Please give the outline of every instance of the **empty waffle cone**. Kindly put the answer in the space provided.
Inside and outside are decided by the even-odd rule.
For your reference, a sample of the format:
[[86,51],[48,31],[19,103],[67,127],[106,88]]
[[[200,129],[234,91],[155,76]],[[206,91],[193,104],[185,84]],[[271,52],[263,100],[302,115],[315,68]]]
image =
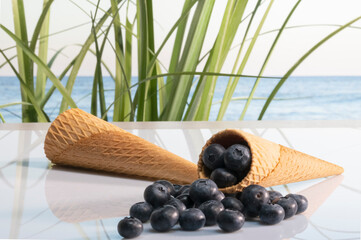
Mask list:
[[46,136],[44,146],[46,157],[56,164],[99,170],[144,178],[157,179],[165,179],[175,183],[190,183],[197,179],[197,165],[161,148],[112,124],[98,118],[79,109],[70,109],[57,117],[51,125]]
[[205,148],[214,143],[220,144],[227,148],[232,145],[237,143],[246,145],[250,148],[251,152],[252,161],[250,169],[248,173],[243,180],[235,185],[221,189],[225,193],[233,193],[241,191],[246,187],[252,184],[258,184],[267,187],[312,179],[335,175],[343,173],[343,168],[336,165],[306,154],[242,131],[234,129],[227,129],[213,135],[205,144],[199,157],[198,166],[198,176],[201,178],[209,178],[210,172],[204,167],[202,158]]

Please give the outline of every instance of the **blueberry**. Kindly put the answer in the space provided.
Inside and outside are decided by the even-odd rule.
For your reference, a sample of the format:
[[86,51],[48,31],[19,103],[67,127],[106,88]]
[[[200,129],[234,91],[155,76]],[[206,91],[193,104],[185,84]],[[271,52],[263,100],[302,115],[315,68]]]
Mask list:
[[224,167],[224,162],[223,158],[225,150],[225,149],[222,145],[218,144],[212,144],[206,148],[203,153],[202,159],[205,166],[211,170],[222,167]]
[[216,224],[216,220],[219,213],[224,210],[224,206],[223,205],[220,201],[212,200],[208,200],[200,205],[199,208],[204,214],[206,218],[206,221],[205,225],[207,226],[211,226]]
[[244,170],[243,170],[240,172],[235,173],[237,174],[237,182],[242,182],[244,178],[248,175],[250,168],[250,166]]
[[225,198],[225,197],[224,193],[220,191],[217,191],[215,195],[214,196],[214,200],[221,201]]
[[228,232],[233,232],[238,230],[241,229],[244,224],[245,220],[245,218],[243,214],[237,210],[225,209],[218,214],[217,219],[217,223],[218,225],[223,231]]
[[232,197],[236,198],[237,194],[238,193],[224,193],[225,197]]
[[220,189],[221,188],[231,186],[237,183],[237,177],[231,172],[233,171],[223,168],[218,168],[214,170],[213,170],[210,176],[210,179],[214,181]]
[[223,205],[225,209],[230,209],[237,210],[241,212],[245,211],[244,210],[244,206],[241,201],[233,197],[225,197],[221,202]]
[[176,192],[176,194],[174,196],[176,197],[182,194],[189,194],[190,185],[182,185]]
[[217,185],[212,180],[208,179],[199,179],[195,181],[191,184],[189,195],[194,202],[202,203],[208,200],[213,200],[217,197],[218,191]]
[[155,184],[150,185],[145,189],[144,194],[144,199],[149,203],[155,208],[159,207],[165,204],[170,198],[170,194],[167,189],[164,185],[157,183],[153,183]]
[[225,165],[227,168],[237,172],[240,172],[248,168],[251,164],[251,153],[249,148],[243,145],[239,144],[234,144],[227,149],[225,153],[224,158]]
[[187,207],[185,208],[192,208],[194,206],[194,202],[193,201],[190,197],[189,194],[182,194],[178,196],[175,198],[178,199]]
[[173,184],[173,186],[176,192],[180,191],[178,190],[180,189],[184,186],[183,185],[177,184]]
[[261,223],[268,224],[273,225],[271,224],[276,224],[280,222],[284,219],[285,215],[285,211],[284,210],[280,205],[276,204],[266,204],[261,207],[260,214],[259,213]]
[[269,201],[272,202],[276,199],[279,198],[283,197],[283,196],[280,192],[276,191],[268,191],[268,192],[270,196]]
[[179,217],[179,212],[174,206],[166,205],[165,206],[157,209],[153,211],[150,218],[150,222],[153,229],[159,232],[165,232],[170,230],[178,221]]
[[176,207],[179,212],[180,213],[185,210],[186,210],[186,207],[184,203],[180,200],[176,198],[172,198],[172,199],[165,203],[165,205],[170,205]]
[[139,219],[132,217],[125,217],[125,218],[121,220],[118,224],[117,228],[118,232],[122,237],[127,238],[134,238],[138,236],[142,233],[143,229],[143,225],[141,221]]
[[170,194],[170,196],[171,194],[173,197],[176,192],[174,187],[172,183],[166,180],[158,180],[154,183],[158,183],[164,185],[167,189]]
[[241,200],[242,192],[237,192],[235,196],[237,199]]
[[206,220],[205,216],[202,211],[196,208],[190,208],[180,213],[179,222],[180,226],[183,230],[190,231],[195,231],[201,228],[205,225]]
[[242,194],[241,197],[241,202],[244,204],[246,215],[250,217],[257,217],[261,208],[264,204],[268,203],[269,199],[269,194],[267,190],[263,187],[259,185],[250,185],[244,189]]
[[284,209],[285,213],[285,219],[289,218],[295,215],[297,211],[297,207],[298,208],[296,200],[290,197],[282,197],[280,198],[275,200],[271,203],[275,203],[279,205]]
[[130,216],[138,219],[143,223],[148,221],[153,210],[153,209],[152,205],[146,202],[139,202],[132,205],[132,207],[130,209]]
[[306,197],[302,195],[296,194],[289,194],[285,196],[288,197],[295,199],[293,200],[296,200],[298,207],[296,214],[302,213],[303,212],[307,209],[308,205],[308,201]]

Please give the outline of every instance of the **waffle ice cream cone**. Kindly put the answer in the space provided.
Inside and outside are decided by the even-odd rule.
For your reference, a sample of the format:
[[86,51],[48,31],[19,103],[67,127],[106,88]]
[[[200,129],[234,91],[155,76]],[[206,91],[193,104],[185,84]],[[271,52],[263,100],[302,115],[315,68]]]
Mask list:
[[240,130],[232,129],[227,129],[213,135],[205,144],[199,157],[198,166],[198,176],[201,178],[208,178],[210,173],[203,164],[202,158],[205,148],[214,143],[220,144],[227,148],[232,145],[237,143],[247,145],[251,151],[252,161],[250,169],[248,173],[243,180],[235,185],[221,189],[223,192],[230,193],[238,192],[249,185],[254,184],[258,184],[266,187],[318,178],[344,173],[343,168],[336,165],[306,154],[256,136]]
[[46,156],[55,164],[99,170],[155,180],[156,179],[165,179],[175,183],[183,184],[192,182],[197,179],[197,165],[145,140],[79,109],[70,109],[57,117],[51,125],[46,136],[44,147]]

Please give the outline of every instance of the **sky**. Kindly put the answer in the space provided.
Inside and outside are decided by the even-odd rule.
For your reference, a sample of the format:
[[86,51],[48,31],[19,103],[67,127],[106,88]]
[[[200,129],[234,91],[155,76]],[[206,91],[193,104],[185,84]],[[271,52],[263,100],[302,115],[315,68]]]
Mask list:
[[[97,3],[93,0],[55,0],[51,8],[50,23],[50,33],[55,33],[74,26],[83,25],[68,31],[49,37],[49,58],[59,49],[65,46],[63,53],[55,62],[52,68],[55,74],[60,74],[67,65],[80,50],[78,44],[82,44],[90,33],[91,25],[89,15],[95,9],[91,2]],[[348,28],[338,34],[310,55],[296,70],[292,75],[311,76],[346,76],[361,75],[361,29],[353,28]],[[276,47],[263,75],[272,76],[279,76],[285,74],[296,61],[319,41],[337,28],[336,26],[313,26],[285,30]],[[314,24],[320,24],[343,25],[361,15],[361,0],[355,0],[340,1],[336,0],[302,0],[289,22],[286,26],[294,26]],[[157,49],[172,26],[179,17],[184,1],[166,0],[153,0],[156,35],[155,44]],[[276,35],[276,32],[259,36],[243,74],[257,75],[261,66]],[[265,32],[279,28],[296,2],[292,0],[275,0],[268,17],[261,31]],[[226,2],[217,0],[214,7],[211,20],[202,53],[206,53],[212,46],[219,28]],[[26,0],[25,5],[28,33],[30,36],[34,29],[42,8],[42,0]],[[233,43],[234,48],[230,52],[222,72],[227,73],[231,72],[238,50],[237,45],[241,42],[243,34],[247,24],[242,23]],[[13,31],[13,23],[12,6],[10,0],[0,0],[0,23]],[[96,59],[92,54],[87,54],[78,75],[89,76],[94,74]],[[158,58],[166,68],[169,64],[174,38],[173,34]],[[3,49],[14,46],[14,42],[0,29],[0,48]],[[115,59],[112,49],[108,46],[105,50],[104,59],[111,69],[114,69]],[[260,21],[270,1],[265,0],[254,19],[256,23]],[[2,67],[0,71],[0,76],[10,76],[14,75],[10,67]],[[246,14],[251,12],[256,2],[255,0],[249,0]],[[133,76],[137,76],[137,59],[133,57]],[[131,2],[129,16],[133,19],[135,6]],[[101,1],[101,8],[105,9],[109,8],[109,1]],[[15,49],[6,51],[7,56],[11,57],[16,54]],[[125,7],[120,12],[121,19],[125,20]],[[257,24],[250,28],[250,35],[255,32]],[[352,25],[361,27],[361,20]],[[133,53],[135,57],[137,49],[133,48]],[[0,65],[5,61],[0,57]],[[247,41],[245,48],[251,42]],[[113,39],[112,32],[109,39]],[[201,64],[198,70],[203,69]],[[74,2],[83,9],[76,6]],[[137,38],[133,38],[134,43]]]

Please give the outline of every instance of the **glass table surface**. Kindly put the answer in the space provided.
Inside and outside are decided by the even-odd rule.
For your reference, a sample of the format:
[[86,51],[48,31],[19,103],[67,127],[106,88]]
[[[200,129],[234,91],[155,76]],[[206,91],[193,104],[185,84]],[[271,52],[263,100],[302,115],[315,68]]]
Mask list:
[[[196,163],[202,147],[207,139],[213,134],[226,128],[238,128],[278,143],[342,166],[346,170],[342,175],[271,187],[283,194],[290,192],[303,194],[309,199],[309,207],[306,212],[283,221],[279,224],[270,226],[262,225],[256,221],[247,221],[241,230],[226,234],[222,233],[217,226],[203,228],[194,232],[181,231],[178,225],[169,233],[158,233],[152,230],[149,223],[144,224],[144,232],[137,239],[298,239],[360,239],[361,193],[361,121],[260,121],[248,121],[243,122],[191,122],[115,123],[121,127],[184,158]],[[0,124],[0,227],[0,238],[53,239],[122,239],[117,232],[117,223],[127,214],[132,203],[143,201],[143,191],[151,182],[144,180],[127,178],[107,173],[52,165],[45,155],[42,147],[49,124],[36,124]]]

